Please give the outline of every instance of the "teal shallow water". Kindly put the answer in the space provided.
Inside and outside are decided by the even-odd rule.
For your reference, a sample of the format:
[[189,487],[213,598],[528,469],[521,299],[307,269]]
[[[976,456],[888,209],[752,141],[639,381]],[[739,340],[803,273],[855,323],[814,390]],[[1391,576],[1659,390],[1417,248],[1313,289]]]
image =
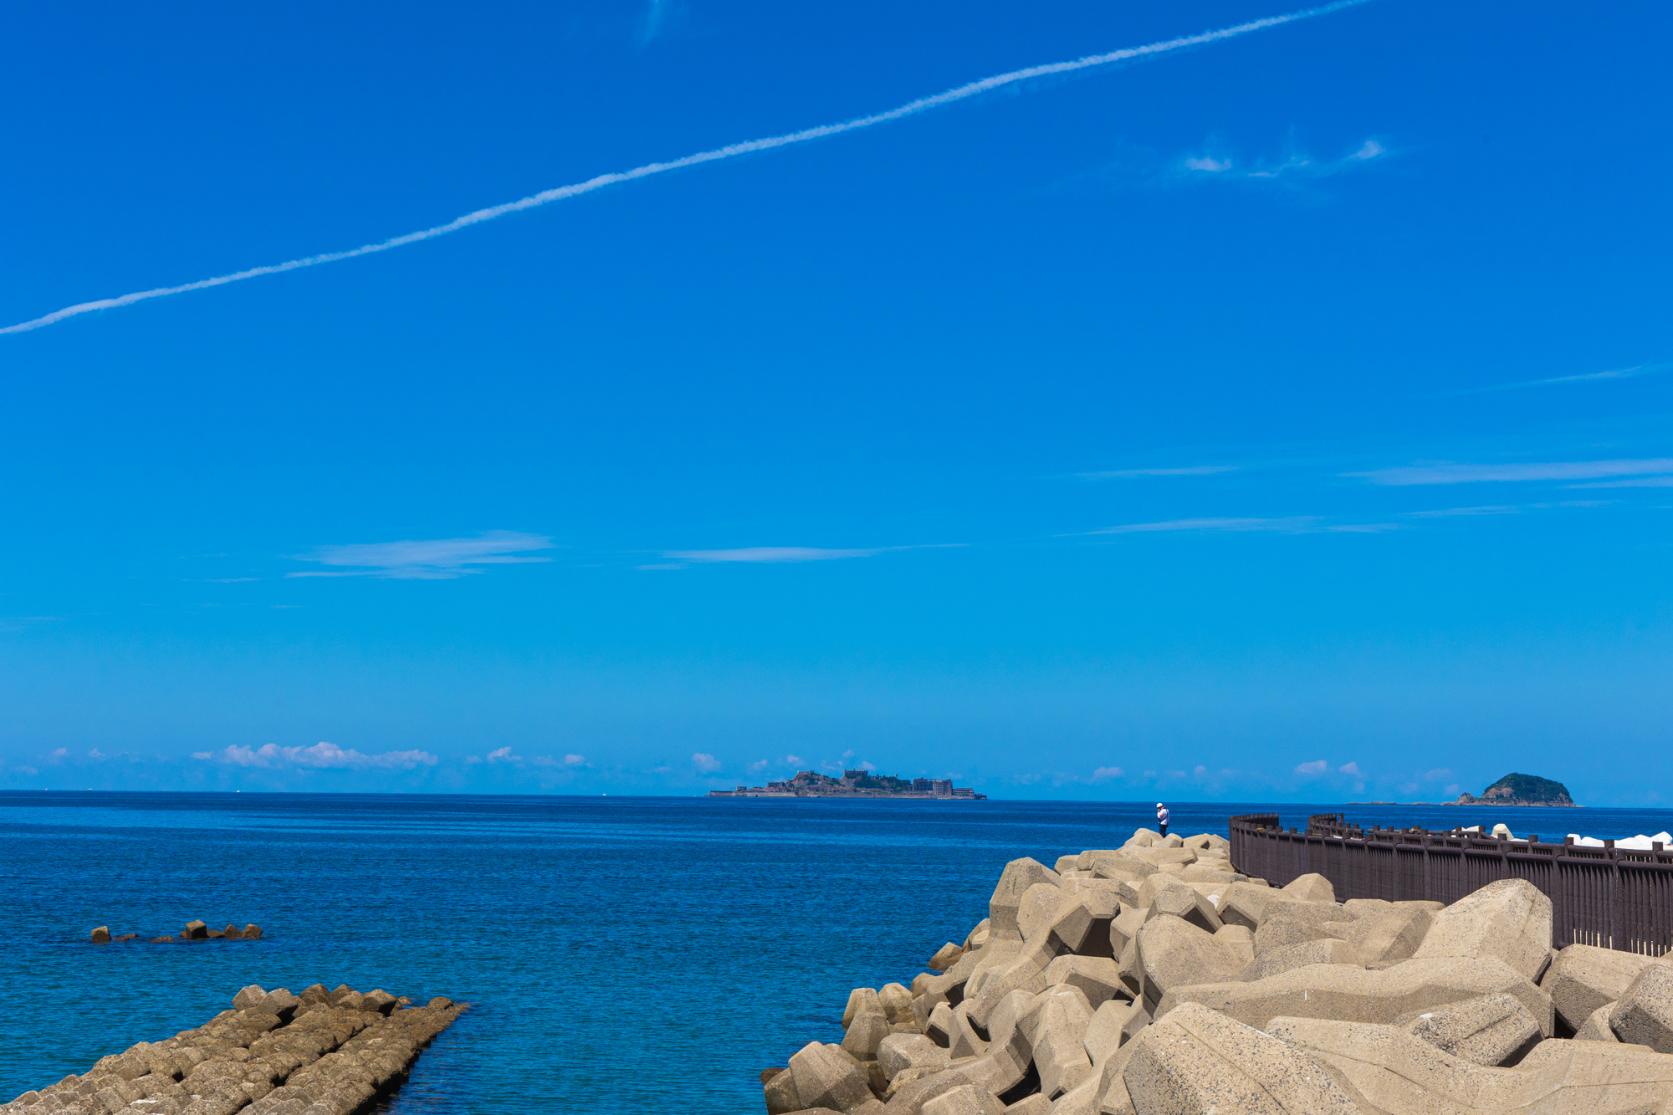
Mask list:
[[[679,1112],[730,1115],[761,1110],[758,1072],[813,1039],[836,1040],[848,988],[910,978],[935,948],[978,922],[1004,862],[1023,854],[1041,858],[1118,843],[1151,817],[1150,803],[884,802],[394,796],[0,793],[0,1101],[52,1081],[140,1040],[157,1040],[209,1018],[245,983],[298,988],[315,981],[467,1000],[476,1005],[425,1054],[392,1112]],[[1673,811],[1349,808],[1356,821],[1445,826],[1498,820],[1551,837],[1571,828],[1613,837],[1670,828]],[[190,918],[264,925],[261,942],[95,947],[84,940],[94,924],[151,934],[174,931]],[[1224,831],[1227,816],[1259,806],[1173,804],[1175,832]],[[1301,824],[1316,807],[1282,807],[1285,824]]]

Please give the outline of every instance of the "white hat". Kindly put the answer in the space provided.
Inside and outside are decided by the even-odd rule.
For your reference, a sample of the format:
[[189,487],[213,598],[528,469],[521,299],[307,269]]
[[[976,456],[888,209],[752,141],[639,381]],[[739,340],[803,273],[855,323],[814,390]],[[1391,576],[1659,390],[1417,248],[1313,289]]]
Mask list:
[[1162,802],[1156,803],[1156,808],[1165,808]]

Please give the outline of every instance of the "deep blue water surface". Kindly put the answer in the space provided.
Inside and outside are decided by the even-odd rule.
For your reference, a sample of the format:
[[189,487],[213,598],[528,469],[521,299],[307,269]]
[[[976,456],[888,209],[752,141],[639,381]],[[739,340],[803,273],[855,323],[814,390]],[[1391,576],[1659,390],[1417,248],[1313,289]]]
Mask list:
[[[202,1023],[248,982],[299,989],[312,982],[383,988],[421,1001],[438,993],[476,1004],[421,1059],[394,1112],[673,1112],[731,1115],[761,1110],[758,1072],[813,1039],[840,1040],[839,1016],[849,987],[909,980],[943,941],[960,939],[979,918],[1005,861],[1116,845],[1152,818],[1150,803],[968,803],[305,795],[0,793],[0,1101],[88,1067],[100,1056]],[[1438,827],[1505,820],[1518,834],[1623,836],[1673,827],[1673,811],[1480,809],[1342,806],[1353,820]],[[85,938],[94,924],[156,936],[191,919],[264,925],[261,942],[92,946]],[[1227,816],[1271,806],[1173,804],[1175,832],[1224,831]],[[1277,807],[1286,824],[1301,825],[1318,806]]]

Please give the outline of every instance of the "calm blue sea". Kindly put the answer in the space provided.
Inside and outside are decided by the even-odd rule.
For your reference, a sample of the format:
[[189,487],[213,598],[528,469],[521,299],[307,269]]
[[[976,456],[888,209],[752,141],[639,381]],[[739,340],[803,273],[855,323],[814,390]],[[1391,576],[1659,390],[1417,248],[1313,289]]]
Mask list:
[[[444,994],[476,1005],[423,1056],[393,1112],[679,1112],[732,1115],[760,1110],[759,1072],[814,1038],[840,1040],[839,1016],[849,987],[910,979],[936,947],[978,922],[1004,862],[1114,845],[1151,818],[1151,803],[927,802],[3,792],[0,804],[0,1101],[52,1081],[140,1040],[157,1040],[209,1018],[244,984],[378,986],[419,999]],[[1341,807],[1356,821],[1443,826],[1503,820],[1519,833],[1621,836],[1673,827],[1673,811]],[[85,939],[92,925],[156,935],[192,919],[264,925],[262,942],[93,947]],[[1175,832],[1224,831],[1227,816],[1271,806],[1172,803]],[[1318,806],[1277,807],[1286,824],[1301,824]]]

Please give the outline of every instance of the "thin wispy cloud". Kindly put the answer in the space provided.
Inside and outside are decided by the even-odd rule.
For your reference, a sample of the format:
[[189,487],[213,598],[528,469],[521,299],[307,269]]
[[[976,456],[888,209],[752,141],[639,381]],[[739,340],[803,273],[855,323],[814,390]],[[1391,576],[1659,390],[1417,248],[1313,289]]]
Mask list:
[[697,772],[706,774],[717,772],[723,764],[712,754],[703,752],[692,753],[691,759],[692,765]]
[[887,554],[929,549],[961,548],[961,544],[926,544],[860,548],[834,548],[791,546],[768,546],[668,551],[662,556],[673,561],[698,564],[781,564],[849,560],[869,558]]
[[1184,478],[1220,475],[1238,471],[1241,466],[1211,464],[1206,465],[1143,467],[1085,472],[1076,474],[1079,478],[1093,480],[1162,478]]
[[552,548],[552,541],[545,536],[513,532],[495,531],[472,537],[325,546],[297,559],[329,568],[294,571],[286,575],[291,578],[344,577],[373,577],[391,579],[433,580],[452,579],[481,572],[485,567],[541,563],[551,560],[541,553]]
[[1673,488],[1673,475],[1656,475],[1635,477],[1613,480],[1574,484],[1566,486],[1572,490],[1603,489],[1626,489],[1637,488],[1650,489]]
[[1637,379],[1661,373],[1673,367],[1673,363],[1658,362],[1585,373],[1573,374],[1495,384],[1462,390],[1453,394],[1478,394],[1515,391],[1557,386],[1609,383]]
[[882,548],[827,548],[780,546],[765,546],[724,549],[671,551],[664,556],[679,561],[697,563],[724,563],[769,564],[846,560],[873,557],[888,551]]
[[1165,533],[1256,533],[1260,532],[1295,533],[1316,529],[1322,524],[1318,516],[1287,516],[1283,517],[1201,517],[1121,524],[1085,532],[1089,536]]
[[1613,479],[1673,473],[1673,458],[1639,458],[1572,461],[1514,463],[1426,463],[1342,474],[1382,486],[1407,486],[1579,481]]
[[640,22],[638,36],[640,45],[645,45],[660,37],[676,13],[676,0],[648,0]]
[[196,751],[191,758],[196,760],[246,768],[269,769],[366,770],[409,770],[438,764],[438,757],[426,751],[414,749],[367,753],[322,741],[308,747],[279,745],[268,743],[256,748],[240,745],[230,745],[218,752]]
[[1048,78],[1161,56],[1229,40],[1361,6],[1370,0],[1339,1],[1203,32],[1058,62],[1031,66],[975,80],[874,113],[777,135],[739,142],[547,189],[516,200],[475,210],[443,223],[343,250],[325,252],[197,280],[73,304],[27,320],[0,327],[0,334],[27,332],[90,313],[373,255],[449,235],[499,218],[626,183],[702,165],[813,142],[898,121],[999,90]]
[[1405,513],[1411,518],[1426,519],[1471,518],[1519,514],[1522,509],[1518,505],[1478,505],[1418,510]]
[[0,616],[0,633],[20,633],[44,624],[49,624],[62,621],[64,617],[52,615],[19,615],[17,616]]
[[1402,523],[1387,521],[1372,521],[1370,522],[1350,522],[1330,523],[1320,526],[1317,533],[1343,534],[1384,534],[1405,529]]
[[[1570,499],[1564,500],[1530,502],[1517,504],[1495,504],[1462,506],[1411,511],[1405,513],[1408,518],[1421,519],[1478,518],[1512,515],[1551,510],[1589,509],[1610,505],[1611,501],[1591,499]],[[1592,485],[1571,485],[1568,487],[1589,487]]]
[[1367,138],[1352,150],[1339,156],[1323,158],[1294,150],[1280,159],[1261,159],[1246,161],[1222,151],[1186,156],[1179,162],[1179,176],[1190,180],[1205,181],[1260,181],[1273,182],[1295,179],[1321,179],[1364,167],[1387,157],[1390,150],[1377,139]]
[[1319,534],[1384,534],[1403,529],[1402,523],[1385,521],[1338,521],[1315,515],[1265,517],[1200,517],[1129,523],[1077,533],[1081,537],[1164,534],[1281,534],[1296,535]]

